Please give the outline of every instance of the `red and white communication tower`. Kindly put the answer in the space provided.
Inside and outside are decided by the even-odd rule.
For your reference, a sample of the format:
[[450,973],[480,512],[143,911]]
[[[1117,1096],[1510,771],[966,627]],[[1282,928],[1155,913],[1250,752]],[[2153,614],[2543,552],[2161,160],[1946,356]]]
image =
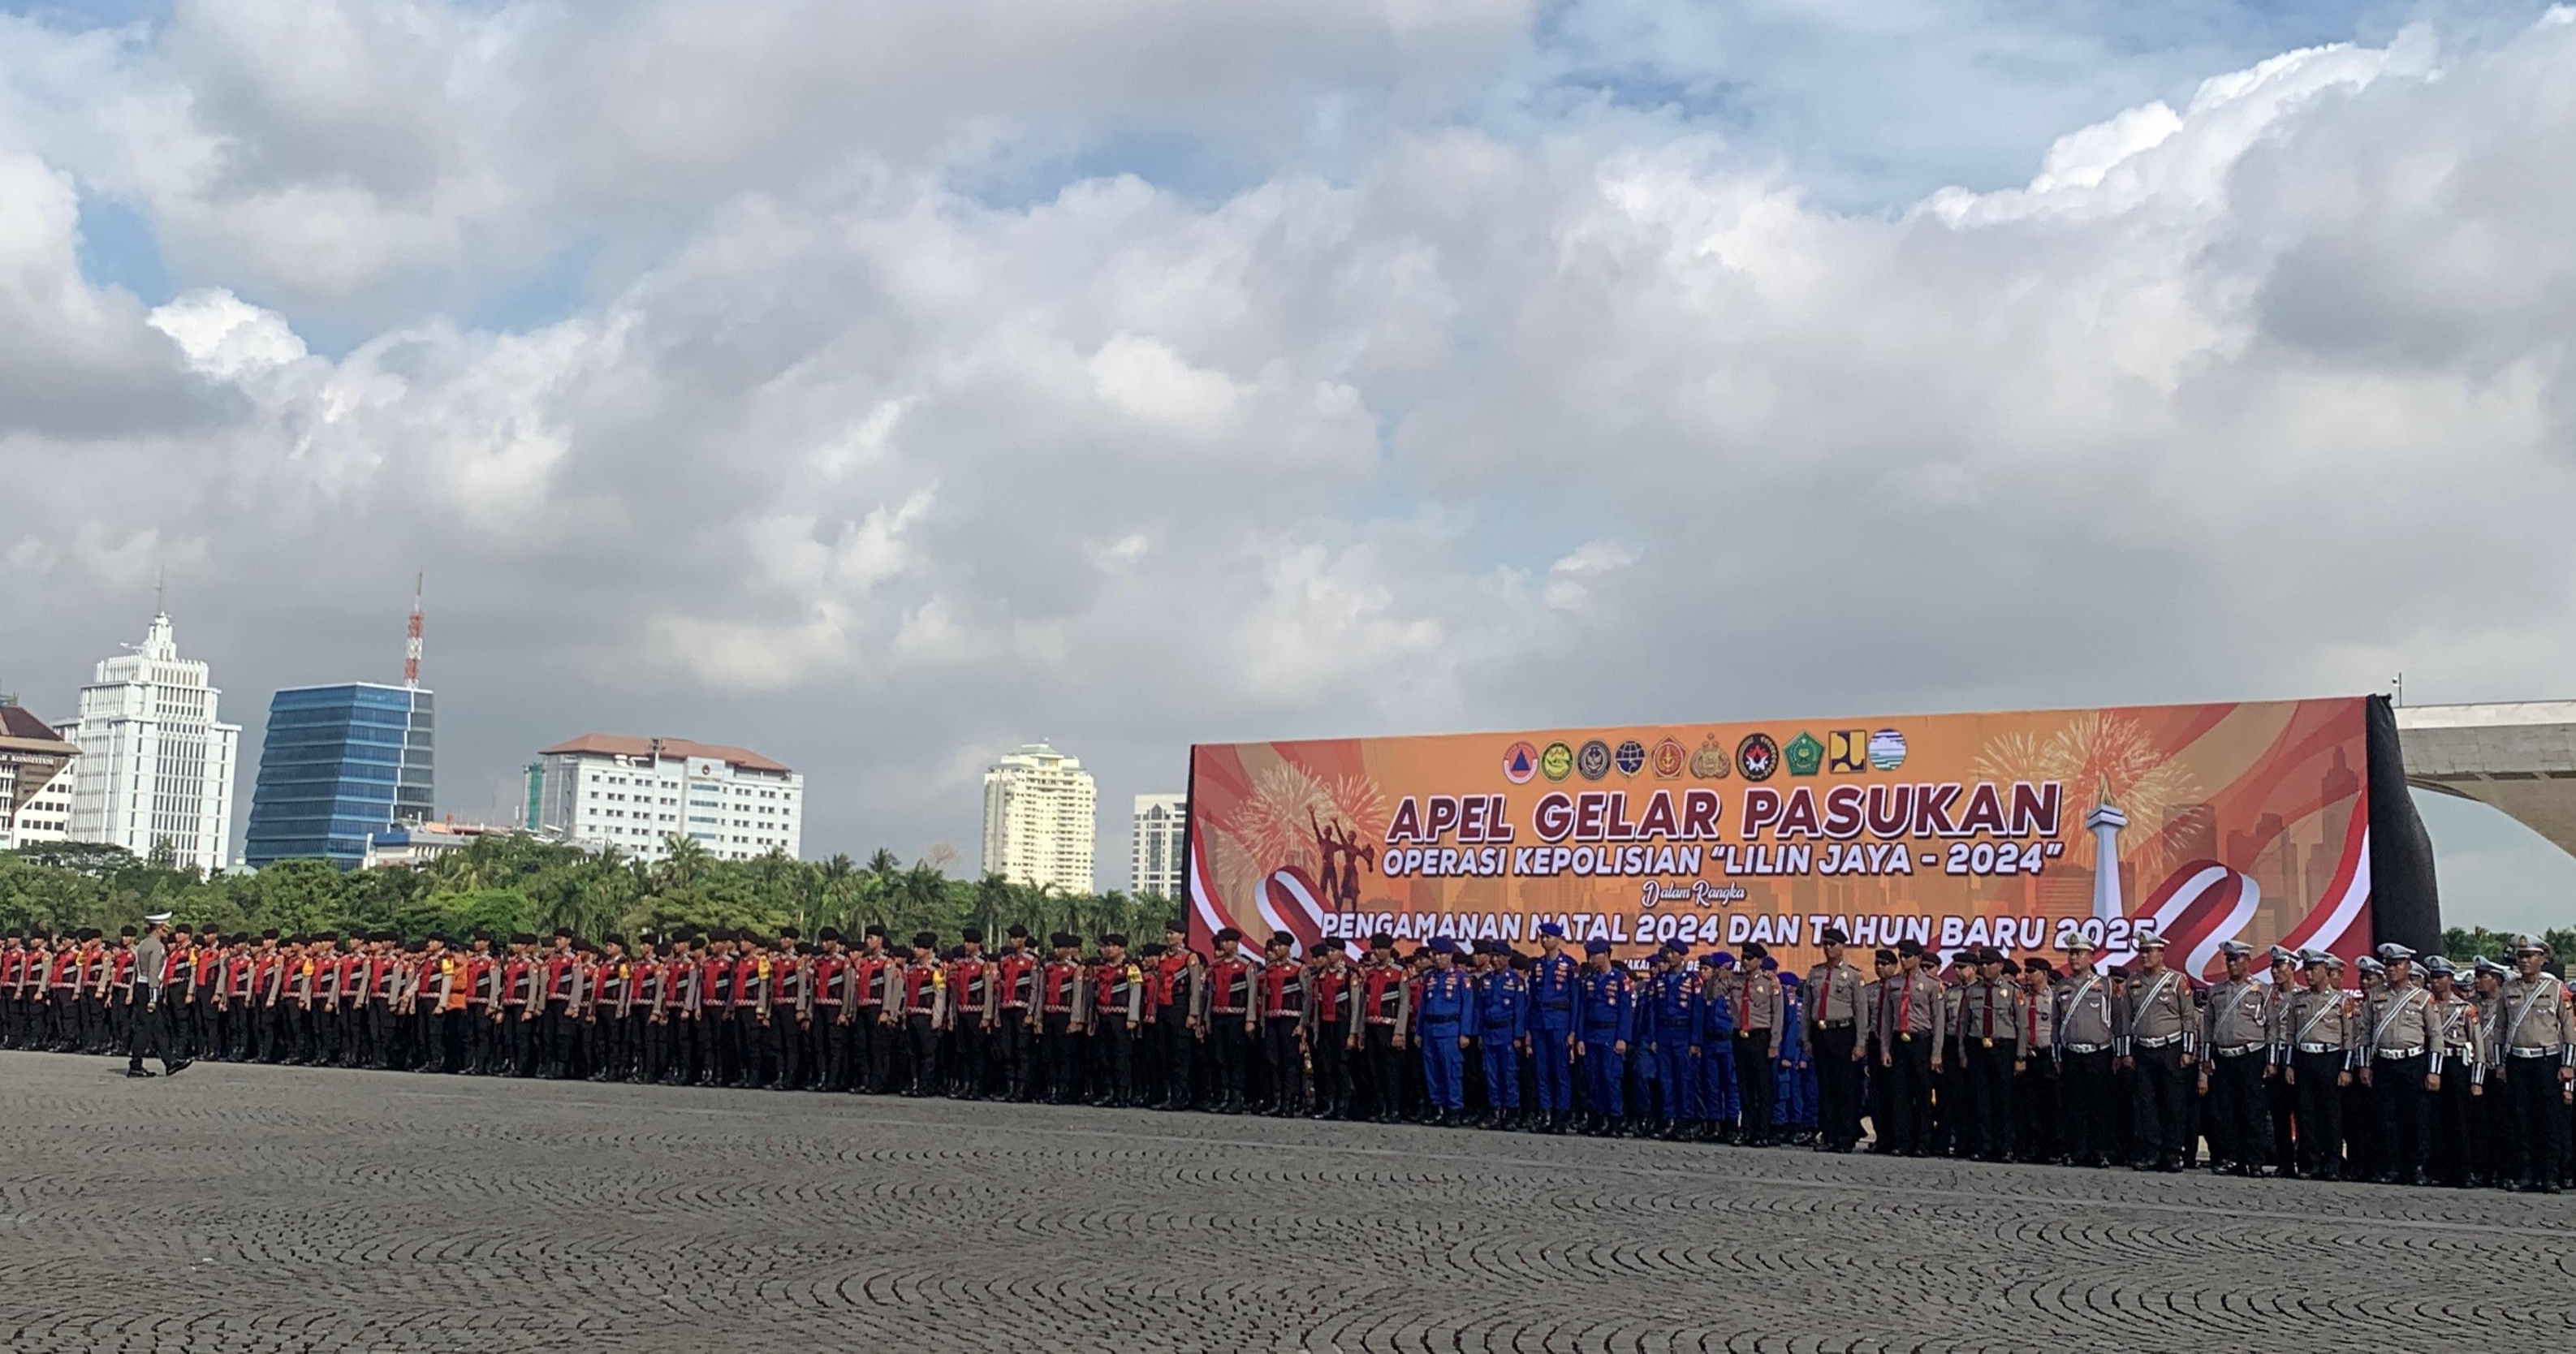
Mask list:
[[418,687],[423,647],[423,624],[422,587],[426,571],[416,574],[415,594],[408,621],[404,668],[404,685],[413,690]]

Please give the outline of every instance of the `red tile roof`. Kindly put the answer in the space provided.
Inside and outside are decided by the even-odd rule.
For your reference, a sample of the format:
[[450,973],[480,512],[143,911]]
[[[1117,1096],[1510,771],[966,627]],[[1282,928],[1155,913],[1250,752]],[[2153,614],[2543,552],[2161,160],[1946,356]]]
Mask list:
[[[791,768],[747,749],[664,737],[659,740],[663,756],[671,758],[698,758],[724,761],[740,769],[791,774]],[[589,733],[544,749],[540,755],[575,754],[639,757],[651,756],[654,739],[599,733]]]

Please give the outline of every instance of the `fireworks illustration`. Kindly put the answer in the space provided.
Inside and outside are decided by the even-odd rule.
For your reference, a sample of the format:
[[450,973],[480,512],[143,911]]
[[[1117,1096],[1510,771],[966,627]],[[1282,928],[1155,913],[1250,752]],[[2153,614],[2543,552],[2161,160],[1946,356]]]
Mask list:
[[[2201,828],[2209,807],[2195,803],[2200,787],[2188,768],[2155,743],[2142,724],[2111,711],[2081,714],[2046,739],[2022,732],[1991,738],[1975,760],[1975,773],[1986,780],[2056,780],[2066,787],[2068,816],[2076,823],[2099,802],[2113,802],[2128,816],[2137,864],[2150,872],[2176,863],[2179,846]],[[2088,869],[2096,868],[2091,833],[2067,833],[2069,859]]]
[[1319,875],[1325,865],[1314,832],[1318,823],[1363,842],[1381,839],[1388,815],[1384,798],[1373,780],[1361,775],[1344,775],[1327,782],[1302,766],[1284,760],[1255,773],[1251,795],[1218,826],[1224,835],[1213,846],[1211,865],[1227,898],[1255,897],[1272,872],[1293,865]]

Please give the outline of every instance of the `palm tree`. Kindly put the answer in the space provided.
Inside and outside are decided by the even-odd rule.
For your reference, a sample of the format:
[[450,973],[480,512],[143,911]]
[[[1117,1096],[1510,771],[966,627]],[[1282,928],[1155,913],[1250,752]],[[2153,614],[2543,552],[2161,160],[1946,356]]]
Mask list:
[[674,832],[667,838],[665,858],[659,863],[655,881],[657,891],[689,890],[704,882],[715,864],[712,856],[698,840],[685,834]]

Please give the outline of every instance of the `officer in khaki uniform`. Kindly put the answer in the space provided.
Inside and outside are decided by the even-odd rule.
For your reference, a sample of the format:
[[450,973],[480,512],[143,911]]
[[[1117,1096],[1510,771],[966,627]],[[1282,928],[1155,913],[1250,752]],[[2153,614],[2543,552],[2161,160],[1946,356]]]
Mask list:
[[1772,1117],[1786,1014],[1781,987],[1777,975],[1761,966],[1768,949],[1756,941],[1742,946],[1740,972],[1732,991],[1736,1019],[1735,1052],[1742,1120],[1741,1143],[1750,1146],[1769,1146],[1773,1141]]
[[2383,966],[2384,982],[2371,997],[2365,1015],[2365,1042],[2368,1052],[2361,1078],[2373,1090],[2381,1126],[2378,1181],[2423,1185],[2430,1152],[2433,1089],[2439,1082],[2432,1061],[2442,1040],[2431,1005],[2431,994],[2413,980],[2414,951],[2403,945],[2388,942],[2377,947],[2377,956]]
[[2006,958],[1992,946],[1975,952],[1975,978],[1963,985],[1958,1005],[1963,1028],[1960,1043],[1973,1110],[1969,1123],[1975,1140],[1956,1144],[1959,1151],[1985,1161],[2000,1162],[2011,1159],[2014,1079],[2021,1069],[2025,1055],[2021,1036],[2023,995],[2018,984],[2007,980],[2001,971]]
[[2183,1140],[2186,1081],[2195,1065],[2198,1042],[2198,1016],[2186,976],[2163,965],[2165,940],[2153,931],[2133,939],[2140,963],[2120,1004],[2118,1053],[2134,1071],[2133,1094],[2135,1121],[2132,1165],[2141,1170],[2179,1171],[2192,1144]]
[[2306,987],[2287,1002],[2279,1029],[2284,1075],[2298,1093],[2299,1173],[2311,1179],[2334,1180],[2340,1176],[2342,1151],[2341,1121],[2342,1089],[2350,1085],[2360,1056],[2357,1005],[2336,983],[2343,964],[2338,956],[2312,949],[2301,956]]
[[2267,1146],[2264,1130],[2266,1083],[2274,1077],[2275,1011],[2269,986],[2251,974],[2252,947],[2232,940],[2222,945],[2227,977],[2206,993],[2202,1042],[2206,1053],[2197,1082],[2198,1093],[2207,1099],[2206,1127],[2212,1147],[2210,1169],[2247,1177],[2258,1176]]
[[2287,1068],[2279,1026],[2286,1017],[2288,1003],[2301,987],[2297,953],[2277,944],[2266,951],[2271,981],[2266,988],[2274,1049],[2266,1074],[2266,1096],[2270,1134],[2270,1162],[2276,1174],[2285,1177],[2294,1176],[2297,1164],[2294,1134],[2297,1095],[2285,1074]]
[[2571,1078],[2576,1078],[2576,1027],[2564,982],[2543,969],[2551,951],[2533,936],[2516,937],[2512,955],[2517,972],[2503,983],[2499,996],[2504,1027],[2493,1072],[2512,1102],[2517,1180],[2514,1188],[2522,1192],[2561,1193],[2557,1162],[2564,1149]]
[[1806,976],[1808,1038],[1818,1077],[1818,1151],[1851,1152],[1859,1139],[1863,1048],[1860,1042],[1868,1001],[1863,974],[1844,959],[1848,938],[1839,928],[1826,927],[1820,936],[1826,961],[1812,967]]
[[2486,1065],[2475,1006],[2456,989],[2457,969],[2445,956],[2426,955],[2421,962],[2437,1037],[2429,1066],[2432,1106],[2432,1128],[2429,1172],[2435,1183],[2454,1188],[2467,1186],[2470,1170],[2470,1115],[2473,1102],[2483,1099]]
[[2063,944],[2069,970],[2052,993],[2054,1048],[2058,1063],[2061,1100],[2069,1107],[2064,1128],[2069,1161],[2098,1168],[2107,1166],[2115,1143],[2112,1124],[2116,1025],[2116,1005],[2112,982],[2094,969],[2095,946],[2078,932]]

